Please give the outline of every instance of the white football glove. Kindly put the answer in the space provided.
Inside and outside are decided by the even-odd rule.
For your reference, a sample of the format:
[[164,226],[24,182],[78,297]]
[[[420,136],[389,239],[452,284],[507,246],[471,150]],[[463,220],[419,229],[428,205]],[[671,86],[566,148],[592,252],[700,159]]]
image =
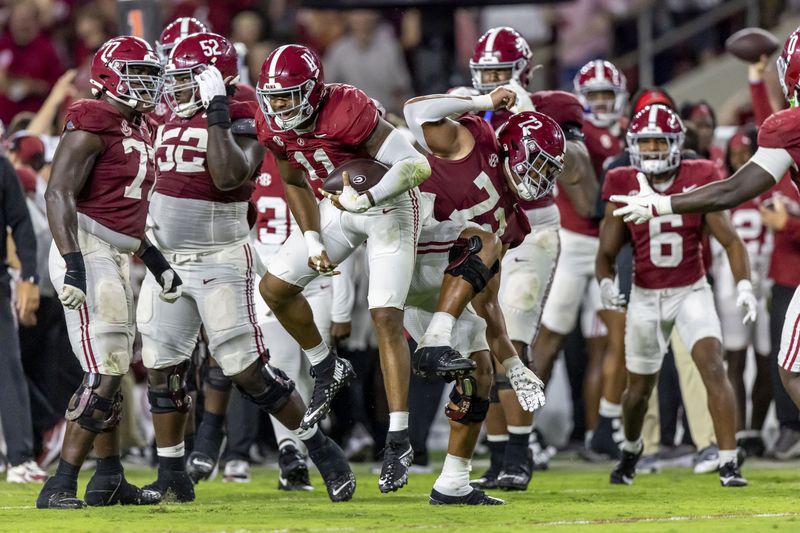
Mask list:
[[664,196],[655,192],[650,185],[644,173],[638,172],[637,177],[640,188],[639,192],[635,195],[631,196],[621,195],[614,195],[610,197],[610,201],[616,203],[627,204],[616,209],[613,213],[614,216],[622,216],[625,222],[633,222],[636,224],[640,224],[660,215],[672,214],[671,201],[670,196]]
[[59,299],[64,306],[73,310],[77,309],[84,303],[86,296],[84,292],[79,288],[68,284],[64,284]]
[[207,108],[213,98],[217,96],[223,96],[227,95],[226,86],[221,73],[215,66],[210,65],[199,74],[194,77],[197,81],[202,105]]
[[518,400],[523,409],[527,411],[532,412],[545,405],[544,385],[537,375],[524,364],[518,356],[514,356],[503,361],[502,363],[504,367],[511,386],[517,395]]
[[348,185],[343,187],[343,191],[339,194],[338,199],[339,204],[347,211],[353,213],[363,213],[372,207],[369,197],[365,194],[359,194],[352,186]]
[[159,297],[164,301],[168,303],[174,303],[182,294],[182,281],[173,269],[165,270],[161,275],[160,284],[162,288]]
[[753,288],[751,282],[745,279],[746,280],[740,280],[737,284],[737,294],[736,306],[743,309],[745,313],[742,322],[745,325],[755,322],[757,315],[758,302],[753,292]]
[[604,309],[618,311],[624,311],[626,304],[626,299],[625,295],[621,293],[615,281],[609,278],[603,278],[600,282],[600,290],[601,302]]

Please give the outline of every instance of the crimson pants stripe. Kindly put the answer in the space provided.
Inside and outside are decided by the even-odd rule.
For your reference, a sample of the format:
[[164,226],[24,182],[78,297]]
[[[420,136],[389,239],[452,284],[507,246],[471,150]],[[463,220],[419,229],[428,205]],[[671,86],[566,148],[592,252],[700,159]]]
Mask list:
[[[798,325],[800,325],[800,314],[799,312],[794,324],[792,336],[785,360],[781,366],[786,369],[790,369],[798,355],[798,348],[800,348],[800,344],[796,344],[798,332]],[[791,356],[791,360],[787,366],[788,361]]]
[[246,305],[249,319],[254,331],[254,338],[259,355],[264,354],[264,349],[263,340],[260,329],[255,318],[253,295],[254,290],[253,283],[253,266],[252,251],[246,243],[244,246],[247,264],[246,297]]
[[97,364],[93,352],[89,331],[89,317],[87,304],[85,303],[77,310],[79,311],[81,334],[81,342],[87,366],[90,372],[98,372]]

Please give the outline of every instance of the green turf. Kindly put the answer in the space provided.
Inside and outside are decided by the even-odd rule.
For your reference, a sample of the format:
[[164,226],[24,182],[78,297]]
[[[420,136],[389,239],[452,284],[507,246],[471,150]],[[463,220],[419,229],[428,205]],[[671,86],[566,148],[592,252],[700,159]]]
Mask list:
[[[198,500],[192,504],[164,504],[154,507],[120,507],[74,511],[40,511],[33,508],[38,487],[0,484],[0,531],[94,532],[153,531],[189,532],[202,531],[374,531],[429,530],[468,531],[606,531],[610,532],[725,531],[800,531],[800,517],[795,498],[800,489],[800,474],[796,464],[748,463],[744,471],[752,485],[743,489],[722,489],[715,475],[697,476],[684,469],[669,469],[657,475],[639,476],[632,488],[608,485],[609,465],[590,465],[577,461],[557,460],[548,472],[536,474],[530,490],[524,493],[495,493],[507,498],[508,505],[499,507],[465,508],[429,506],[426,499],[436,474],[413,475],[409,485],[396,494],[381,495],[377,488],[377,476],[357,467],[358,488],[353,502],[330,504],[318,478],[312,479],[318,489],[311,493],[284,493],[276,490],[277,471],[256,467],[251,484],[225,484],[218,480],[198,486]],[[128,468],[128,479],[139,484],[151,480],[151,471]],[[85,483],[90,473],[83,473],[81,478]]]

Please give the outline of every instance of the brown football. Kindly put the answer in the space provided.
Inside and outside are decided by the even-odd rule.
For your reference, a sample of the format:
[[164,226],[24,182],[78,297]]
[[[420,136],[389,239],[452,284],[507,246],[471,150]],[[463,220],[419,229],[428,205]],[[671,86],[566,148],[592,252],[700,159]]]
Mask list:
[[347,171],[349,175],[350,184],[357,192],[362,193],[366,191],[378,183],[388,170],[387,166],[373,159],[353,159],[336,168],[328,175],[323,184],[322,189],[331,193],[336,193],[341,192],[343,185],[343,172]]
[[763,29],[756,27],[745,28],[735,33],[728,38],[725,43],[726,50],[734,56],[748,63],[757,63],[760,59],[761,55],[771,55],[779,49],[781,44],[773,34]]

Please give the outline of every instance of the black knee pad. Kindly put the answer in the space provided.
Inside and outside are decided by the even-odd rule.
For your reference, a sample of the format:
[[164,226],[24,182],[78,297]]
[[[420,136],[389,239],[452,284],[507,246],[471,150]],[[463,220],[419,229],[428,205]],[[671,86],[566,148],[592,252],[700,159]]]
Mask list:
[[215,390],[226,392],[232,388],[233,383],[230,377],[225,376],[221,368],[217,366],[212,367],[208,367],[207,371],[204,378],[204,383],[209,387]]
[[461,277],[471,285],[476,293],[480,293],[486,286],[489,281],[499,270],[499,261],[495,261],[491,268],[487,267],[477,253],[481,252],[482,246],[481,238],[475,235],[465,239],[461,238],[455,241],[449,252],[449,263],[444,272],[451,276]]
[[454,386],[449,397],[451,402],[457,406],[453,409],[448,404],[445,408],[445,415],[452,420],[466,425],[474,423],[482,423],[486,417],[490,403],[489,399],[477,397],[477,388],[475,379],[472,377],[467,377],[460,381],[462,392],[458,391],[457,386]]
[[264,380],[265,390],[258,394],[253,394],[243,389],[237,382],[236,386],[242,395],[263,410],[271,414],[277,413],[287,404],[295,387],[294,382],[281,370],[272,366],[268,363],[264,363],[260,369],[260,373]]
[[[87,372],[82,383],[71,399],[65,414],[65,418],[76,423],[85,429],[94,433],[108,432],[114,429],[120,422],[122,406],[122,395],[119,391],[115,392],[114,396],[110,399],[99,396],[95,393],[95,389],[99,386],[102,378],[101,374]],[[108,375],[106,379],[112,379]]]
[[164,370],[157,370],[161,373],[166,374],[166,385],[152,386],[148,386],[148,398],[150,405],[150,411],[155,414],[175,412],[186,413],[190,411],[192,404],[192,399],[188,392],[186,384],[186,375],[189,365],[188,361]]

